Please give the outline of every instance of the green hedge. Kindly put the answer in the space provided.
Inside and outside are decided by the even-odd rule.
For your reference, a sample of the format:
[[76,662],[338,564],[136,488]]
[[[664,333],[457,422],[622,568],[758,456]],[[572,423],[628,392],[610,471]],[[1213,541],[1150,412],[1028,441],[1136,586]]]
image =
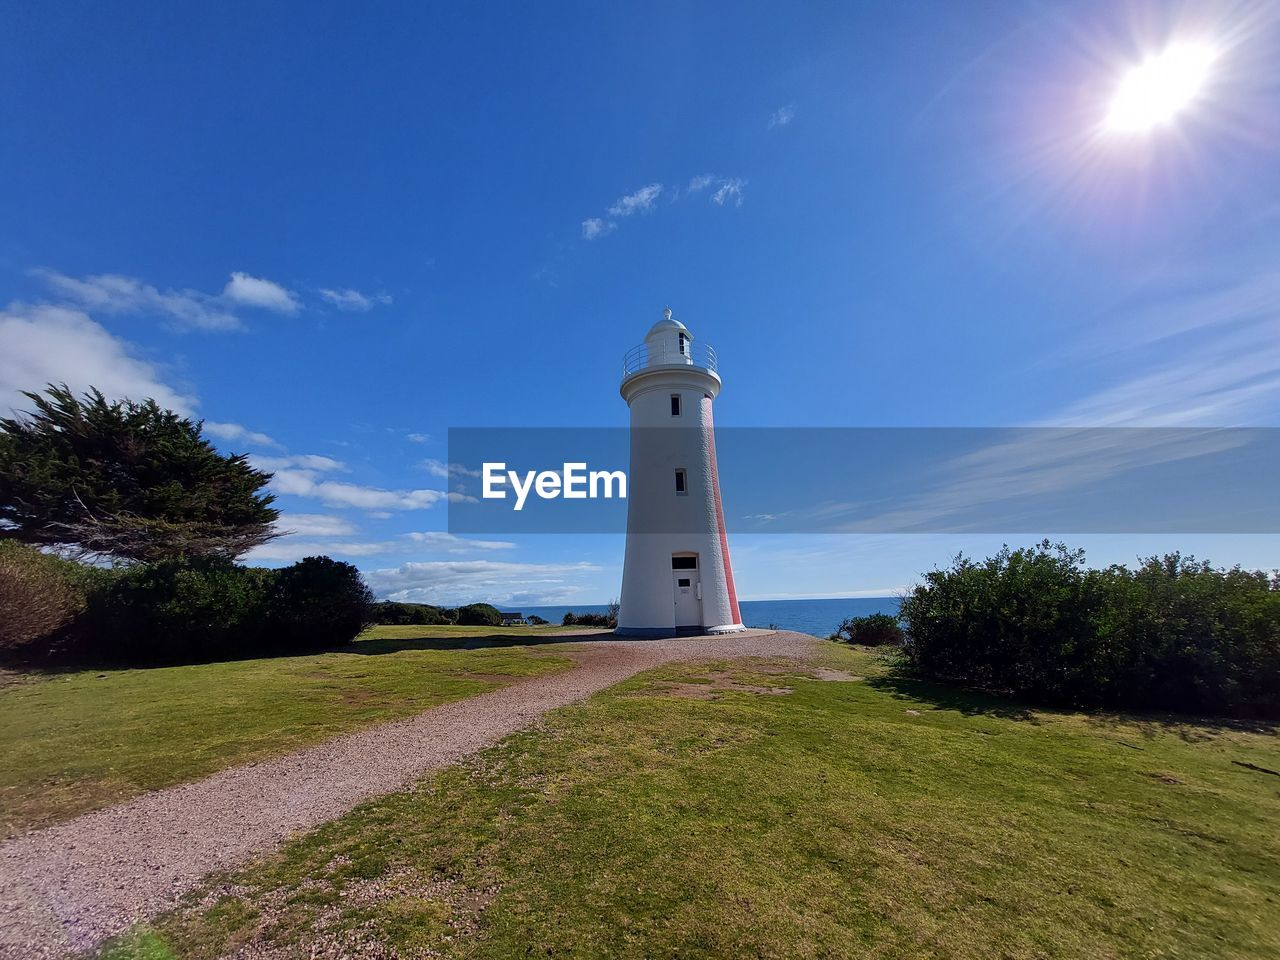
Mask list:
[[1280,717],[1280,576],[1233,568],[1224,571],[1176,554],[1146,560],[1135,570],[1116,565],[1102,570],[1085,570],[1083,552],[1044,542],[1029,549],[1005,550],[981,563],[958,557],[948,569],[933,572],[902,601],[901,618],[906,630],[904,654],[917,673],[1052,704],[1161,709],[1206,714]]
[[56,558],[20,544],[0,544],[0,653],[10,658],[173,662],[318,649],[351,641],[371,621],[372,595],[354,566],[324,557],[312,557],[278,570],[244,567],[223,559],[173,560],[107,570]]
[[901,645],[903,638],[903,633],[897,617],[882,613],[873,614],[843,619],[837,629],[828,639],[839,642],[867,646]]
[[499,609],[487,603],[474,603],[457,608],[456,615],[456,622],[460,625],[500,626],[503,622]]
[[399,625],[436,625],[456,622],[456,611],[452,620],[446,615],[448,611],[434,605],[415,603],[407,603],[391,601],[382,601],[374,604],[373,615],[373,622],[378,624]]

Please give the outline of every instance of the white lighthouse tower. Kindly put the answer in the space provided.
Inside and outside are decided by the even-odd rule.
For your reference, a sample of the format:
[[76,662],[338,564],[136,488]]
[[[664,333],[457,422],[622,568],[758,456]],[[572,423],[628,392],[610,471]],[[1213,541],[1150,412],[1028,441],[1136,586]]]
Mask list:
[[624,636],[669,636],[681,633],[722,633],[743,630],[732,572],[718,477],[712,411],[713,401],[721,389],[715,353],[709,345],[696,344],[690,331],[666,309],[662,320],[653,326],[642,344],[626,354],[620,391],[630,408],[630,462],[627,539],[617,634]]

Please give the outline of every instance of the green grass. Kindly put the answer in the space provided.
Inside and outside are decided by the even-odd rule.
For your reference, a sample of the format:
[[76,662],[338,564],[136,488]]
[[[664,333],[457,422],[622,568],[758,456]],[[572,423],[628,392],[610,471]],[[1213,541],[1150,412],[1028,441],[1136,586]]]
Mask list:
[[864,679],[831,683],[789,675],[764,663],[665,667],[553,714],[545,728],[517,736],[406,791],[370,803],[189,897],[186,906],[115,946],[112,960],[221,958],[247,942],[299,956],[592,957],[1081,957],[1256,958],[1280,956],[1280,777],[1239,763],[1280,772],[1280,741],[1275,730],[1037,711],[892,676],[874,656],[831,646],[832,663]]
[[514,679],[567,669],[573,662],[552,644],[537,645],[551,631],[545,628],[379,627],[342,652],[144,669],[89,670],[21,680],[0,689],[0,823],[4,836],[64,819],[154,789],[197,778],[238,763],[289,752],[357,728],[407,716],[433,706],[488,690]]

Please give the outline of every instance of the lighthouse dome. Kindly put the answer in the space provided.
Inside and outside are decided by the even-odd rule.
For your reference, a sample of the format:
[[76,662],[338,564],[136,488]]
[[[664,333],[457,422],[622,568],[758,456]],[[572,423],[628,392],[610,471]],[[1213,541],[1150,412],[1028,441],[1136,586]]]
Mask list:
[[646,340],[656,336],[668,335],[681,332],[685,333],[687,339],[692,339],[692,335],[688,332],[688,328],[681,322],[673,317],[671,311],[668,307],[664,312],[663,319],[654,324],[646,336]]

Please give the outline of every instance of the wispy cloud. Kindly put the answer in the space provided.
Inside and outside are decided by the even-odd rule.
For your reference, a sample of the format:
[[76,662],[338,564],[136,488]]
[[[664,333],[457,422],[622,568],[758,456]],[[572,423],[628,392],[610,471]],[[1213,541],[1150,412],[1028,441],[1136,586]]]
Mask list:
[[485,560],[409,562],[393,568],[370,571],[365,576],[376,595],[394,600],[410,602],[426,602],[451,605],[479,601],[503,604],[522,603],[528,604],[568,602],[581,594],[580,579],[599,568],[589,563],[555,564],[520,563]]
[[40,392],[49,383],[65,383],[78,393],[95,386],[111,399],[154,399],[159,404],[184,415],[192,415],[198,400],[166,383],[158,366],[136,356],[130,344],[112,335],[83,311],[60,306],[13,303],[0,312],[0,411],[29,409],[30,404],[20,391]]
[[318,291],[321,297],[341,311],[352,312],[366,312],[379,305],[389,305],[393,302],[391,296],[386,294],[368,295],[351,288],[340,290],[323,288]]
[[31,272],[44,281],[55,294],[86,310],[113,315],[141,314],[164,317],[180,329],[227,330],[240,328],[243,324],[235,309],[241,307],[263,309],[291,315],[299,309],[296,296],[275,282],[241,273],[233,273],[221,294],[209,294],[194,290],[162,290],[138,279],[117,274],[100,274],[77,279],[49,269],[40,268]]
[[223,298],[232,303],[288,314],[296,313],[299,307],[296,295],[275,282],[240,272],[233,272],[223,291]]
[[205,420],[202,427],[205,433],[220,439],[233,442],[238,441],[257,446],[262,446],[274,448],[281,446],[278,442],[268,435],[264,433],[253,431],[240,424],[231,422],[219,422]]
[[391,490],[325,479],[312,469],[282,469],[275,471],[269,487],[278,494],[315,498],[329,506],[350,507],[374,511],[412,510],[429,508],[440,502],[470,502],[475,499],[462,494],[431,489]]
[[249,462],[258,469],[266,471],[275,471],[291,469],[299,469],[320,472],[335,472],[346,471],[347,467],[342,462],[326,456],[310,454],[268,457],[254,454],[249,456]]
[[651,183],[631,193],[618,198],[607,210],[610,215],[616,217],[627,217],[637,212],[650,212],[654,207],[655,202],[665,188],[659,183]]
[[427,531],[425,532],[411,532],[405,535],[409,540],[426,548],[449,553],[460,553],[514,549],[517,545],[511,541],[484,540],[464,538],[444,531]]
[[795,104],[788,104],[774,111],[771,115],[768,124],[768,129],[785,126],[791,123],[795,116]]
[[[619,228],[617,220],[626,218],[636,213],[650,213],[655,209],[658,198],[664,194],[665,188],[662,183],[652,183],[619,198],[607,209],[608,216],[618,219],[606,219],[601,217],[590,217],[581,222],[582,239],[589,241],[598,240],[611,234]],[[710,188],[715,188],[709,200],[720,206],[741,206],[743,190],[747,180],[739,178],[727,178],[709,174],[692,176],[683,192],[678,185],[668,193],[672,204],[681,199],[682,195],[696,195]]]
[[446,479],[465,476],[476,478],[481,477],[480,469],[469,468],[462,464],[454,463],[445,463],[437,459],[429,458],[421,462],[421,467],[431,475]]
[[430,434],[415,432],[411,432],[406,435],[406,439],[412,443],[421,444],[430,442],[431,438]]
[[742,206],[742,191],[747,181],[737,178],[723,180],[711,198],[714,203],[722,206],[729,202],[736,206]]
[[357,534],[357,527],[347,519],[327,514],[290,513],[281,516],[275,523],[276,529],[297,536],[341,537]]
[[588,218],[582,222],[582,237],[587,240],[593,240],[607,235],[617,229],[617,224],[612,221],[606,221],[600,218]]

